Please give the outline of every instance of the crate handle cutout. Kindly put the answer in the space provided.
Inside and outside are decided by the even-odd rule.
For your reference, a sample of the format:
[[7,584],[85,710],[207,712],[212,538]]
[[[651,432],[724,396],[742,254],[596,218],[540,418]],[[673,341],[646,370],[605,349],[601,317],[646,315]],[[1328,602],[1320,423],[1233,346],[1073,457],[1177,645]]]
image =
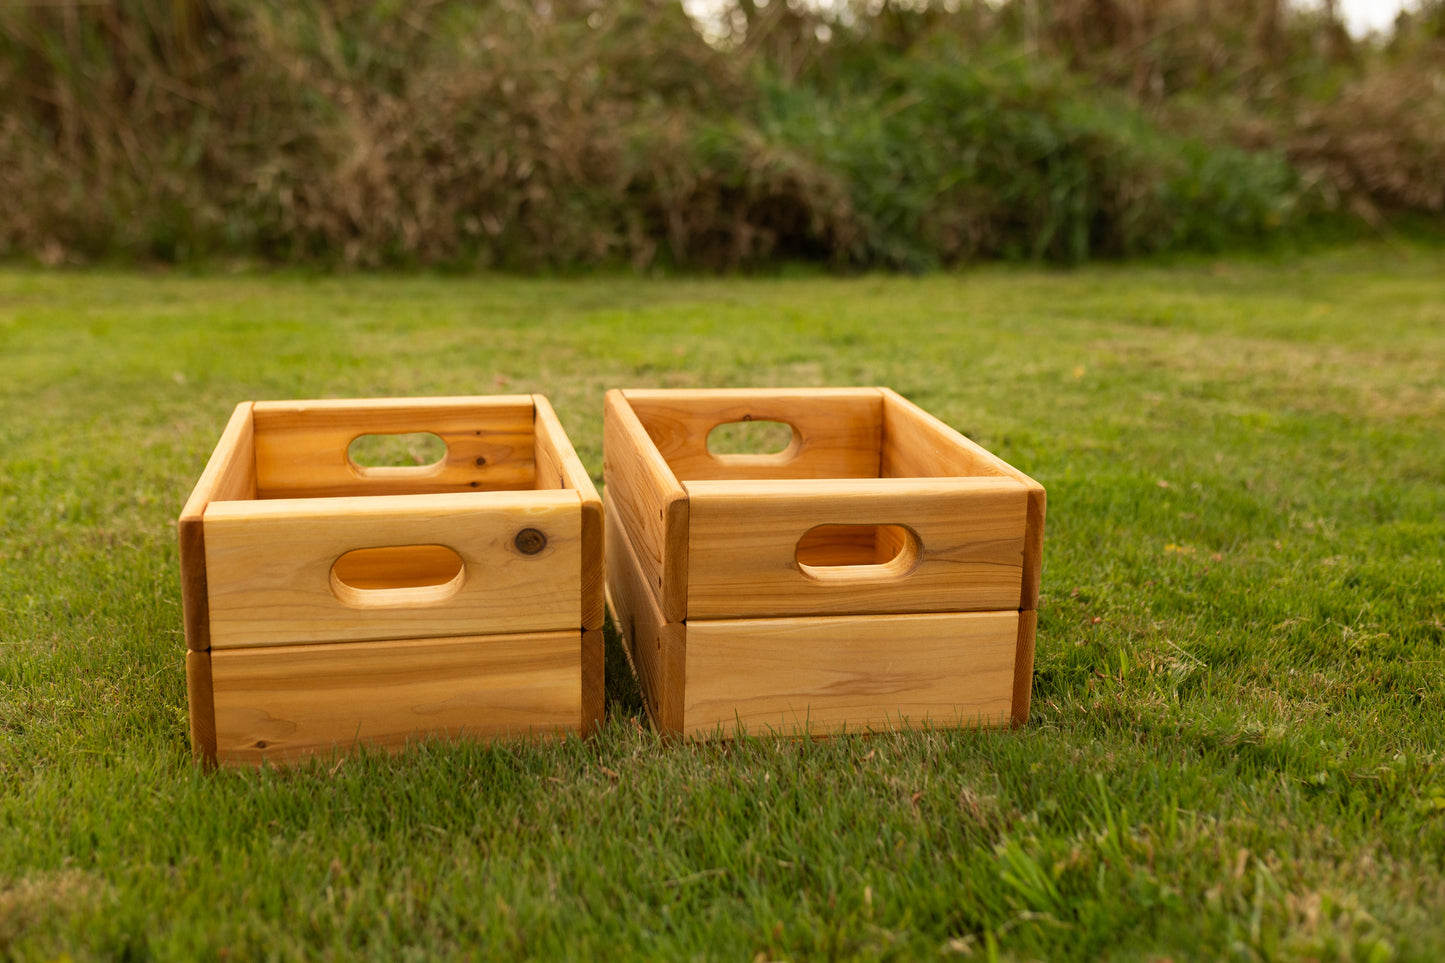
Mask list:
[[758,465],[786,463],[796,457],[801,446],[801,434],[795,426],[787,422],[748,415],[739,420],[718,423],[707,433],[706,446],[709,455],[724,465]]
[[800,538],[795,551],[795,563],[805,576],[820,582],[866,582],[907,577],[917,565],[921,556],[921,547],[917,534],[902,525],[826,524],[813,527]]
[[452,549],[441,544],[393,546],[359,549],[345,553],[333,563],[330,573],[330,587],[335,597],[349,606],[366,608],[428,605],[443,602],[456,595],[465,580],[465,566],[461,557]]
[[394,478],[409,475],[433,475],[446,463],[449,452],[447,442],[434,432],[364,433],[356,436],[348,444],[346,455],[352,469],[363,478],[384,476]]

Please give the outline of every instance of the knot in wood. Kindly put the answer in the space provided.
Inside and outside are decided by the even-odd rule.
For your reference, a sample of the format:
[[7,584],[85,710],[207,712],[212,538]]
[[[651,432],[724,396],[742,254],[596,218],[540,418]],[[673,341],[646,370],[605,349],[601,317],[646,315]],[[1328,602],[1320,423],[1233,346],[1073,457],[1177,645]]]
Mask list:
[[517,533],[514,540],[514,544],[518,551],[525,555],[534,555],[546,548],[547,540],[545,534],[534,528],[525,528]]

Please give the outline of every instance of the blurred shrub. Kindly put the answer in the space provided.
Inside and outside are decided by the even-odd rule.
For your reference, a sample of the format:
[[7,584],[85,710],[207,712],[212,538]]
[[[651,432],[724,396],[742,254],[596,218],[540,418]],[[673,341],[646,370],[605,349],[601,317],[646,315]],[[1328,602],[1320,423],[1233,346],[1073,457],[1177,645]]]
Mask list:
[[238,255],[282,262],[491,265],[528,269],[619,263],[732,267],[777,258],[916,268],[993,256],[1066,260],[1229,245],[1298,225],[1311,210],[1353,210],[1375,221],[1399,212],[1441,212],[1445,120],[1441,0],[1429,0],[1381,47],[1354,44],[1329,16],[1251,0],[1012,0],[939,4],[861,0],[824,6],[742,0],[723,10],[706,43],[677,3],[655,0],[496,0],[492,3],[239,0],[59,0],[41,5],[0,5],[0,254],[53,261],[118,256],[173,260]]
[[775,91],[763,126],[845,176],[861,228],[845,253],[854,262],[923,267],[984,256],[1079,261],[1091,256],[1126,256],[1184,247],[1214,247],[1269,232],[1288,220],[1297,204],[1296,178],[1281,156],[1205,145],[1160,131],[1123,97],[1090,91],[1068,75],[1013,57],[989,63],[960,53],[932,51],[893,58],[866,86],[823,94],[795,86]]

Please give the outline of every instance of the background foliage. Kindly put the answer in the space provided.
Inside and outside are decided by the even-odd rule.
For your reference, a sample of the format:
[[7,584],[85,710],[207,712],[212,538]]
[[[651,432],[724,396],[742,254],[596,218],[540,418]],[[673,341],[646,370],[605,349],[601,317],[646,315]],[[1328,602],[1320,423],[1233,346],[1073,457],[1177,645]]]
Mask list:
[[496,3],[231,0],[64,0],[0,5],[0,255],[53,263],[109,257],[170,260],[239,256],[279,262],[548,268],[614,264],[731,267],[786,256],[845,266],[929,267],[994,256],[1060,260],[1218,247],[1294,231],[1317,215],[1344,214],[1357,230],[1406,213],[1440,219],[1445,198],[1445,2],[1427,0],[1386,38],[1354,42],[1331,15],[1251,0],[966,0],[943,3],[847,0],[819,10],[796,2],[740,0],[700,31],[675,1],[500,0]]

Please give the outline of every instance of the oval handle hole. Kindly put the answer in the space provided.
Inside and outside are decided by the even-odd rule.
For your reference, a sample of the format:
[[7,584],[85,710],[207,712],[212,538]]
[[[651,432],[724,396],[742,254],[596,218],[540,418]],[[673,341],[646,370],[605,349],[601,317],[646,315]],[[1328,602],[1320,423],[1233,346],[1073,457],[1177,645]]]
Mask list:
[[707,449],[710,454],[726,462],[755,461],[785,461],[792,457],[799,443],[798,434],[792,425],[784,422],[746,418],[739,421],[720,423],[709,432],[706,442]]
[[920,558],[920,545],[916,534],[906,527],[898,525],[845,525],[831,524],[816,526],[805,533],[796,545],[795,562],[805,576],[822,581],[861,581],[903,577],[913,570]]
[[354,467],[363,471],[379,469],[426,470],[440,466],[446,458],[448,449],[445,441],[435,433],[427,432],[406,433],[371,433],[358,436],[348,445],[348,455]]
[[330,572],[330,583],[333,594],[345,604],[360,607],[387,607],[435,604],[451,597],[459,591],[465,578],[465,568],[462,558],[447,546],[431,544],[380,547],[354,550],[341,556],[334,562]]

